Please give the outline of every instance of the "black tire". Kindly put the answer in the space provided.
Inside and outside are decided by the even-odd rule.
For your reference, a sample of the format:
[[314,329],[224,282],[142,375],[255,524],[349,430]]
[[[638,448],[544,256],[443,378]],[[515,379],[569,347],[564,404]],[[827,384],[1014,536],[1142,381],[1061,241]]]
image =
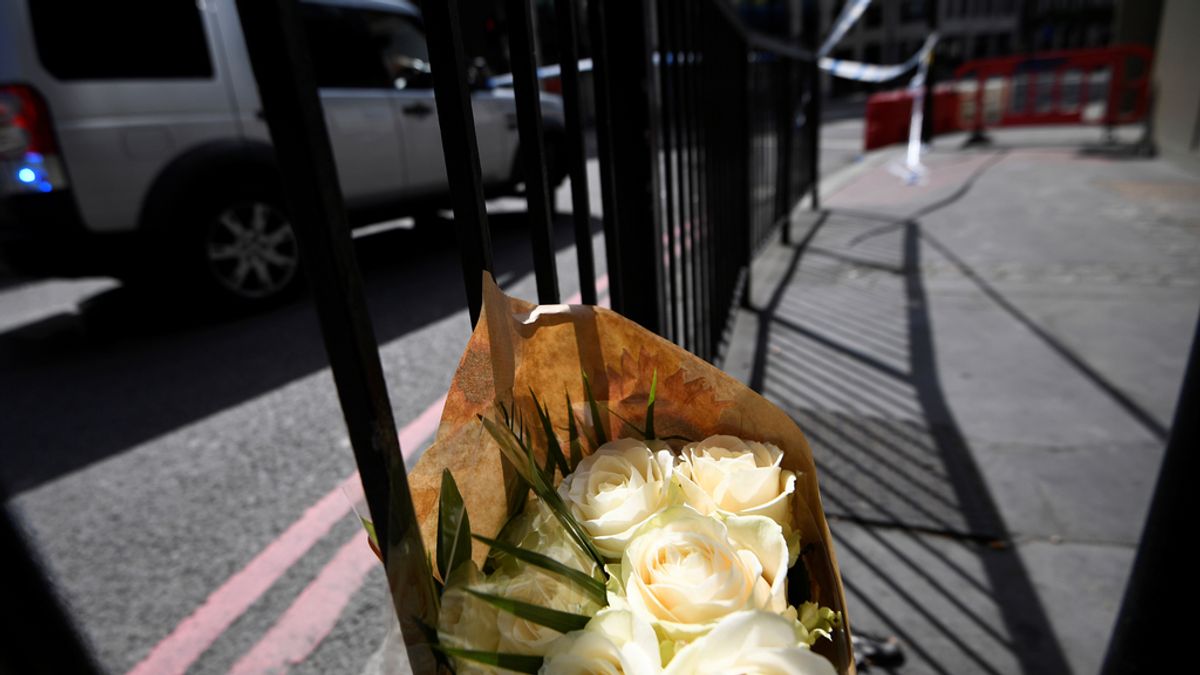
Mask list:
[[248,181],[240,186],[224,188],[189,201],[177,216],[184,230],[174,243],[174,257],[186,279],[181,280],[204,297],[228,308],[252,310],[272,305],[294,294],[302,281],[298,246],[278,190],[269,185]]

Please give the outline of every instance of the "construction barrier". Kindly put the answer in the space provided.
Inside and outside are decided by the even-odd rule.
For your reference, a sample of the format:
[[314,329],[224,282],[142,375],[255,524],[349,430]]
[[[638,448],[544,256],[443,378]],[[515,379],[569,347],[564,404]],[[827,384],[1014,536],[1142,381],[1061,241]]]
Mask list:
[[[1150,48],[1138,44],[1102,48],[1058,51],[1029,55],[969,61],[956,69],[954,82],[937,87],[934,102],[934,134],[1012,126],[1071,124],[1097,124],[1109,126],[1139,122],[1145,119],[1149,106],[1149,84],[1153,53]],[[906,140],[913,96],[908,90],[877,93],[867,100],[864,151]]]

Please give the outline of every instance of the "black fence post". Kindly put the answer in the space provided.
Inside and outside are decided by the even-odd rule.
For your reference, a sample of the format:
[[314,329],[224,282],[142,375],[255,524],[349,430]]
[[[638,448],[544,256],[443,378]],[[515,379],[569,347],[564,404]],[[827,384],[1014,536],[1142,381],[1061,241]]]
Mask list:
[[1180,395],[1177,404],[1170,436],[1159,472],[1149,513],[1143,530],[1133,568],[1105,657],[1102,674],[1169,672],[1179,665],[1179,653],[1167,645],[1187,645],[1194,636],[1191,622],[1177,620],[1155,621],[1149,619],[1164,608],[1185,600],[1194,581],[1194,561],[1180,549],[1194,528],[1194,518],[1200,507],[1193,481],[1199,470],[1197,449],[1200,445],[1200,326],[1198,322]]
[[607,12],[604,0],[588,0],[587,4],[590,45],[593,63],[593,85],[595,112],[595,127],[599,164],[602,212],[606,257],[609,279],[609,294],[611,306],[618,311],[625,306],[620,233],[616,225],[617,202],[613,142],[614,125],[613,98],[609,84],[610,77]]
[[[661,231],[655,191],[659,189],[656,129],[653,107],[655,99],[651,58],[653,47],[651,29],[653,5],[648,2],[611,2],[593,0],[592,4],[601,6],[604,36],[621,35],[620,49],[605,44],[605,87],[608,98],[603,115],[597,123],[608,125],[607,143],[611,143],[611,169],[616,204],[610,225],[618,244],[620,297],[613,296],[613,308],[653,332],[662,334],[665,326],[663,291],[666,281],[661,274],[663,248],[658,235]],[[606,202],[605,220],[609,221]]]
[[[936,44],[933,51],[929,56],[930,63],[927,69],[924,86],[925,92],[923,103],[921,142],[927,144],[932,142],[935,131],[935,115],[936,109],[934,92],[937,81],[937,76]],[[938,0],[926,0],[927,20],[930,33],[938,31],[940,21]],[[982,115],[981,109],[976,115]]]
[[439,125],[453,210],[454,227],[461,258],[471,326],[477,322],[482,304],[482,270],[493,271],[492,248],[483,190],[478,148],[458,11],[458,0],[421,0],[422,16],[429,37],[428,45]]
[[571,185],[572,203],[572,216],[574,227],[581,299],[583,304],[596,305],[597,297],[586,162],[586,150],[578,64],[578,13],[575,4],[577,0],[556,0],[556,8],[566,135],[564,149],[566,156],[560,159],[567,162]]
[[[237,5],[265,119],[272,136],[290,216],[310,285],[341,406],[372,519],[389,570],[423,570],[427,565],[404,470],[401,450],[351,238],[308,47],[299,16],[299,4],[291,0],[238,0]],[[417,584],[403,603],[426,610],[419,618],[435,625],[434,599],[426,596],[427,584]],[[418,630],[412,625],[404,625],[412,663],[427,663],[432,655]],[[402,478],[389,489],[388,465],[397,466]],[[402,512],[401,522],[390,522],[388,512]],[[401,560],[388,553],[402,550]]]
[[533,32],[531,0],[506,0],[510,55],[518,116],[520,161],[522,166],[539,304],[554,304],[560,301],[552,234],[551,214],[539,86],[536,72],[537,64]]
[[808,140],[809,162],[809,188],[811,210],[816,211],[820,210],[819,186],[820,182],[820,151],[819,147],[823,92],[821,71],[817,53],[820,48],[820,17],[819,6],[816,0],[806,0],[804,6],[803,24],[802,29],[805,43],[813,54],[813,58],[807,69],[808,89],[808,96],[805,107],[805,123]]
[[790,215],[792,203],[791,186],[793,132],[795,124],[794,62],[790,59],[779,59],[776,65],[777,69],[779,105],[777,111],[778,139],[776,173],[776,218],[781,220],[781,242],[786,245],[791,243],[790,230]]

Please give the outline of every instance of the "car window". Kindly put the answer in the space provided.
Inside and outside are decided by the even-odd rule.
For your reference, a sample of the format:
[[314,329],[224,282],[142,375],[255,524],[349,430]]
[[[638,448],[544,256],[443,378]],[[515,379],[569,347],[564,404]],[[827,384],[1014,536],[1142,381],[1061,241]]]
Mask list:
[[70,0],[35,0],[28,3],[38,55],[43,67],[50,73],[61,80],[212,78],[213,71],[200,11],[194,2],[167,1],[126,3],[116,2],[77,2]]
[[301,3],[303,18],[316,74],[317,86],[325,88],[392,88],[393,84],[384,65],[384,61],[369,28],[366,13],[344,8]]
[[395,87],[399,89],[424,88],[430,87],[432,83],[429,77],[428,52],[425,36],[420,27],[409,17],[379,12],[367,12],[366,16],[374,44],[379,48],[389,75]]

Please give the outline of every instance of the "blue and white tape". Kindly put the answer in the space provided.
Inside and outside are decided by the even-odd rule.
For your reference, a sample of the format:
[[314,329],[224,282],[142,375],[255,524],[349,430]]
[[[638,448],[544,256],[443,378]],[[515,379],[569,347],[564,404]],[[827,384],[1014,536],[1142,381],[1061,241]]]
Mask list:
[[932,33],[926,40],[922,47],[913,55],[903,63],[894,65],[880,65],[823,57],[819,61],[819,67],[836,77],[863,82],[877,83],[896,79],[915,67],[930,54],[938,38],[937,33]]
[[855,24],[870,4],[871,0],[854,0],[845,5],[826,39],[818,51],[818,57],[824,57],[828,55],[851,27]]

